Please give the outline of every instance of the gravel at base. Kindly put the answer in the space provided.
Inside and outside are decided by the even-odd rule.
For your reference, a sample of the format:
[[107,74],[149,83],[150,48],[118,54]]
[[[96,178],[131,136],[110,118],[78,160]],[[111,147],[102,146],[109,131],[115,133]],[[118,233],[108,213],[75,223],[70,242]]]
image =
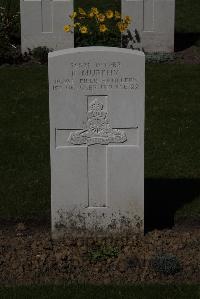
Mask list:
[[[0,230],[0,280],[2,285],[19,284],[46,283],[76,282],[83,283],[105,284],[109,283],[158,282],[200,282],[200,253],[199,249],[200,243],[200,231],[197,227],[190,230],[177,229],[160,231],[156,230],[150,232],[144,236],[139,234],[115,235],[109,237],[80,234],[68,235],[64,240],[52,240],[49,229],[39,227],[32,230],[21,223],[14,226]],[[160,253],[176,255],[181,265],[181,271],[173,275],[166,275],[158,273],[151,267],[150,261],[152,257]]]

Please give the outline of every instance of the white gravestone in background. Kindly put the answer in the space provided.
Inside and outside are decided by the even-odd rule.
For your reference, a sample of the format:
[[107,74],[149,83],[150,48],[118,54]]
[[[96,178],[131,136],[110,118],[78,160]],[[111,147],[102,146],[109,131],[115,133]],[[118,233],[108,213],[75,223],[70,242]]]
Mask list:
[[[20,0],[21,8],[21,29],[22,51],[23,52],[29,48],[31,49],[40,46],[44,46],[56,50],[74,47],[74,35],[69,33],[65,33],[63,29],[65,24],[72,23],[68,16],[73,10],[73,0]],[[170,52],[174,51],[174,30],[175,8],[175,0],[121,0],[122,4],[122,16],[129,15],[132,17],[132,21],[131,30],[138,29],[142,42],[141,44],[146,52]]]
[[175,15],[175,0],[122,0],[122,14],[131,16],[132,22],[130,28],[133,32],[135,28],[139,31],[141,39],[141,45],[146,52],[174,52],[174,37]]
[[22,52],[28,51],[28,48],[32,49],[41,46],[45,46],[50,49],[58,50],[59,49],[70,48],[74,47],[74,35],[69,33],[67,36],[63,29],[65,24],[71,22],[69,15],[73,10],[73,0],[20,0],[21,22],[21,44]]
[[52,230],[55,235],[59,232],[59,227],[88,229],[94,230],[110,228],[110,230],[115,229],[140,226],[143,230],[144,204],[144,105],[145,83],[145,57],[142,52],[118,48],[96,47],[88,47],[57,51],[49,54],[49,83],[50,105],[50,142],[51,164],[51,186]]

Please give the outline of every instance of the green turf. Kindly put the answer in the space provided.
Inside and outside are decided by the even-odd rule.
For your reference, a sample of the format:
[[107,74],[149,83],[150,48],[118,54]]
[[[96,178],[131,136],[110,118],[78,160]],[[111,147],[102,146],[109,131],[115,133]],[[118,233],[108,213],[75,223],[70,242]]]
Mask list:
[[0,142],[1,146],[0,169],[1,180],[0,195],[1,200],[0,215],[10,216],[43,215],[45,216],[46,212],[49,208],[50,190],[50,179],[49,175],[50,171],[49,160],[49,135],[48,112],[48,90],[47,67],[34,66],[32,67],[14,67],[4,68],[0,70],[0,80],[1,84],[0,93],[0,117],[1,121],[0,130]]
[[188,299],[199,299],[199,286],[195,285],[151,285],[119,286],[102,286],[80,285],[74,285],[66,286],[68,285],[52,286],[47,285],[45,286],[35,286],[23,287],[25,286],[18,287],[0,288],[0,295],[1,299],[31,299],[35,298],[40,299],[60,298],[75,299],[128,299]]
[[192,201],[188,203],[184,204],[182,208],[178,210],[177,211],[175,215],[175,221],[183,220],[184,221],[188,219],[189,217],[189,220],[195,220],[193,221],[200,219],[200,196],[199,196]]
[[197,158],[200,156],[200,137],[199,133],[200,121],[199,115],[200,111],[200,75],[200,65],[147,65],[146,96],[146,145],[145,147],[146,177],[182,178],[200,178],[200,159]]
[[[48,103],[48,89],[47,66],[35,66],[6,67],[0,68],[0,123],[0,146],[1,150],[0,161],[0,174],[1,178],[0,195],[0,218],[20,217],[25,218],[36,217],[50,217],[50,187],[49,142]],[[145,144],[145,178],[158,179],[200,179],[200,141],[199,134],[200,120],[199,116],[200,112],[200,86],[200,66],[196,65],[147,65],[146,76],[146,125]],[[194,207],[196,212],[196,203]]]
[[177,0],[175,1],[176,5],[176,31],[179,32],[185,32],[189,33],[196,32],[200,33],[200,1],[198,0],[192,0],[194,1],[188,0]]

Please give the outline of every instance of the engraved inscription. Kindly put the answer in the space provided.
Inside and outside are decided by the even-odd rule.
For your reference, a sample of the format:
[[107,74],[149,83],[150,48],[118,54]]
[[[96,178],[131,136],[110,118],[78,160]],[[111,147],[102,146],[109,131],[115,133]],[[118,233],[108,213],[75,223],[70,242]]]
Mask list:
[[120,62],[115,61],[111,63],[102,62],[102,63],[89,62],[75,63],[70,63],[71,73],[69,77],[62,78],[58,78],[54,81],[52,86],[54,91],[58,91],[63,89],[70,90],[79,89],[83,91],[105,90],[131,90],[133,91],[139,88],[139,83],[135,76],[129,74],[125,74],[121,71],[121,67],[122,67]]
[[87,114],[87,128],[84,130],[80,130],[75,132],[71,132],[69,137],[68,142],[75,145],[87,144],[88,145],[98,144],[107,145],[110,143],[123,143],[127,141],[127,137],[124,131],[116,129],[112,129],[111,125],[110,125],[108,117],[108,113],[103,109],[104,107],[102,103],[96,99],[89,105],[89,108]]

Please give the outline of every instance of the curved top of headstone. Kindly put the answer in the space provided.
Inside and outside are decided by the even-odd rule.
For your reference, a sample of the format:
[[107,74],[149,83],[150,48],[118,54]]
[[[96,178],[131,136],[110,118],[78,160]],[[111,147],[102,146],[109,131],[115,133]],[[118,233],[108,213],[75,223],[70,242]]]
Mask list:
[[136,50],[122,48],[112,47],[96,46],[93,46],[89,47],[82,47],[72,48],[61,50],[50,52],[48,55],[49,58],[67,54],[83,53],[96,52],[108,52],[125,54],[129,54],[141,56],[145,56],[144,52]]

